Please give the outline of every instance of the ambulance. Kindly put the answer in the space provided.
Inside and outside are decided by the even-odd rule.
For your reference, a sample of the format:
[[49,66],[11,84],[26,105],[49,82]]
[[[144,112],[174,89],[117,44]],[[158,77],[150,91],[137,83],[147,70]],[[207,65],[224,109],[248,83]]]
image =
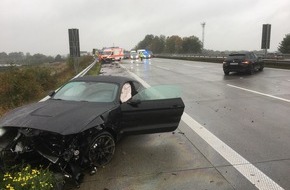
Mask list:
[[112,47],[108,48],[103,48],[103,49],[100,55],[99,56],[99,61],[103,63],[110,63],[114,61],[121,61],[124,57],[124,52],[123,48],[115,47]]

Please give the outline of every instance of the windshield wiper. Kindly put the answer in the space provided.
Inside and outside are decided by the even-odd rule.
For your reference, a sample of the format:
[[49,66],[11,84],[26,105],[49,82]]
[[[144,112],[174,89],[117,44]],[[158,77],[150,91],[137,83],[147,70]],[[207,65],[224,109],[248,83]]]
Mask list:
[[64,99],[56,98],[52,98],[52,100],[62,100]]

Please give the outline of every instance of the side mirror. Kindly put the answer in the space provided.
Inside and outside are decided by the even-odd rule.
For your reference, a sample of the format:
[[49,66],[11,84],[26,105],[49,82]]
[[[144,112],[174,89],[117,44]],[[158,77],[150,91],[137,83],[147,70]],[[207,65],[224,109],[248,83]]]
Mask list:
[[132,99],[128,101],[128,105],[129,104],[136,107],[137,105],[141,103],[141,100],[138,99],[134,100]]

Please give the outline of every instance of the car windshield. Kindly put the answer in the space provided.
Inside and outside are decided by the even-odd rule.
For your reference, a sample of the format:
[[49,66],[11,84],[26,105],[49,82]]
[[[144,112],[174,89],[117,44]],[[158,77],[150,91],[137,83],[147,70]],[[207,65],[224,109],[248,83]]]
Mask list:
[[103,55],[111,55],[112,52],[110,51],[105,51],[104,50]]
[[76,82],[71,82],[62,87],[59,91],[56,92],[52,99],[58,99],[65,100],[78,101],[99,102],[113,102],[116,98],[118,87],[118,85],[113,83],[93,82],[82,82],[78,81]]
[[181,90],[178,86],[170,85],[158,85],[160,86],[155,86],[144,89],[137,94],[131,99],[136,100],[152,100],[169,99],[177,98],[181,97]]

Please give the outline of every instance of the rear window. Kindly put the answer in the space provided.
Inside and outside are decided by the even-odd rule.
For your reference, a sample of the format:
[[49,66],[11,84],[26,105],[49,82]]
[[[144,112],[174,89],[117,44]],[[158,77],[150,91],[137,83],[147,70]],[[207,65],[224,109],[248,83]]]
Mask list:
[[226,59],[227,60],[242,59],[245,59],[246,55],[244,54],[233,54],[229,55]]

